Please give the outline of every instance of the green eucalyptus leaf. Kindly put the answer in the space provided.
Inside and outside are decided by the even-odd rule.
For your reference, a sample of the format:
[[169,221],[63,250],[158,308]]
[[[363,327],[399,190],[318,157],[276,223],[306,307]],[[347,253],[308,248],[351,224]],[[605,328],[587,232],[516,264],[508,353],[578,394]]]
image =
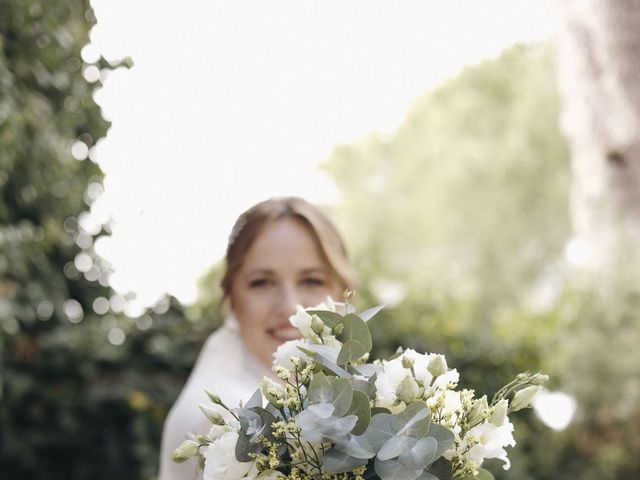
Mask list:
[[389,414],[391,413],[389,409],[385,407],[372,407],[371,410],[371,414],[372,418],[377,415],[380,414]]
[[425,403],[420,401],[416,401],[408,405],[406,409],[397,415],[395,417],[395,425],[402,434],[417,438],[422,438],[428,434],[430,423],[430,412]]
[[313,378],[309,386],[309,399],[312,404],[321,403],[332,403],[333,396],[333,392],[331,384],[327,376],[323,373],[319,372]]
[[438,458],[442,456],[446,450],[447,450],[452,446],[454,441],[454,437],[453,432],[446,428],[438,424],[432,423],[429,426],[428,436],[434,438],[438,444],[435,457]]
[[[428,470],[428,473],[435,477],[439,480],[450,480],[452,477],[452,466],[450,461],[442,457],[438,458]],[[421,476],[419,480],[423,480]],[[429,476],[429,480],[432,478]]]
[[437,442],[433,437],[426,437],[417,441],[414,446],[406,451],[400,453],[398,460],[400,463],[408,468],[424,469],[436,460]]
[[354,314],[348,314],[343,319],[344,329],[337,338],[344,343],[351,339],[358,341],[365,349],[367,354],[372,348],[372,339],[368,328],[365,322],[361,318]]
[[375,385],[376,384],[366,380],[356,379],[355,378],[352,380],[353,388],[354,390],[359,391],[363,393],[370,399],[375,398],[376,389]]
[[316,404],[309,405],[306,410],[313,413],[313,414],[322,419],[328,419],[332,416],[335,411],[335,407],[330,403],[314,403]]
[[369,460],[366,458],[358,458],[350,456],[334,448],[332,448],[325,453],[322,458],[322,462],[324,466],[329,472],[336,473],[343,473],[351,471],[366,464]]
[[339,366],[332,360],[321,353],[315,352],[313,348],[321,347],[330,348],[323,345],[308,345],[309,348],[303,347],[298,346],[298,349],[313,359],[314,362],[323,367],[331,373],[344,378],[349,378],[352,376],[346,370]]
[[361,391],[357,390],[353,390],[353,396],[349,410],[346,414],[351,415],[355,415],[358,417],[358,421],[351,433],[354,435],[362,435],[366,430],[369,425],[371,418],[371,413],[369,403],[369,397]]
[[386,413],[380,413],[372,417],[370,424],[365,433],[374,451],[377,453],[387,440],[392,437],[397,433],[398,429],[394,427],[394,419],[393,415]]
[[368,309],[360,313],[359,316],[363,321],[367,322],[370,320],[382,310],[384,309],[384,305],[379,305]]
[[326,326],[333,329],[333,328],[344,319],[340,314],[334,312],[323,310],[307,310],[307,313],[311,315],[317,315],[323,322]]
[[423,473],[423,469],[411,469],[404,466],[395,460],[387,460],[383,461],[377,458],[376,457],[374,464],[375,471],[381,480],[415,480]]
[[348,363],[359,359],[369,351],[358,341],[354,339],[348,339],[343,345],[338,356],[337,360],[338,366],[344,366]]
[[351,435],[348,440],[336,444],[334,448],[343,453],[350,456],[363,459],[369,459],[375,457],[376,453],[374,446],[370,443],[368,435]]
[[245,409],[249,409],[253,407],[262,407],[262,395],[260,389],[257,389],[253,394],[244,407]]
[[430,473],[425,471],[419,476],[417,480],[448,480],[452,477],[443,477],[441,478]]
[[396,435],[387,440],[377,454],[377,458],[381,460],[390,460],[399,457],[402,453],[407,451],[414,447],[417,442],[416,438],[411,437],[404,435]]
[[334,415],[340,417],[346,415],[352,402],[353,394],[353,389],[351,381],[345,378],[334,378],[330,380],[332,391],[333,399],[331,403],[334,405],[335,409]]

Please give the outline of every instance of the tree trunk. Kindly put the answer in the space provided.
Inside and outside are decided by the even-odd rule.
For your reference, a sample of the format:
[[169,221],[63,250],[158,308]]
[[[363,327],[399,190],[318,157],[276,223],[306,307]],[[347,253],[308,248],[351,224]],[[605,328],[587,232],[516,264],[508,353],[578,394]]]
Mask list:
[[640,256],[640,0],[558,0],[561,22],[558,41],[558,75],[564,106],[562,125],[571,147],[573,176],[572,197],[572,214],[575,238],[585,247],[584,266],[596,271],[602,271],[603,267],[628,263],[631,256]]

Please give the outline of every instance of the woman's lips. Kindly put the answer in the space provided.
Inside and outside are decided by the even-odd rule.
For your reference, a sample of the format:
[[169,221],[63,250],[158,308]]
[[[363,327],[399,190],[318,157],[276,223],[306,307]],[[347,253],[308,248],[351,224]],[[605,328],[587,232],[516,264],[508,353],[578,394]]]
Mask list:
[[297,328],[293,327],[289,324],[276,327],[267,330],[267,333],[277,341],[282,342],[301,338],[300,332]]

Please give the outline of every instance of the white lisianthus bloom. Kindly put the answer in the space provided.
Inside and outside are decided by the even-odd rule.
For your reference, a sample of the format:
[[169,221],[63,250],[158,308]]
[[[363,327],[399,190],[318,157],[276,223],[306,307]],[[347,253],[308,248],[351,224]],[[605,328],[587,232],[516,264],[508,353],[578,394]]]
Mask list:
[[459,374],[456,369],[453,369],[442,375],[438,376],[434,382],[434,387],[439,387],[444,388],[450,383],[457,384],[459,381]]
[[[513,434],[514,427],[508,419],[501,426],[497,426],[487,421],[470,429],[465,438],[472,436],[478,443],[472,446],[465,455],[466,459],[475,462],[479,465],[483,464],[484,459],[491,458],[496,458],[501,460],[506,464],[502,467],[506,470],[510,469],[510,464],[505,447],[508,446],[515,446],[516,443]],[[460,451],[464,451],[467,442],[463,440]]]
[[411,371],[403,367],[401,357],[383,363],[383,370],[378,373],[375,383],[376,389],[376,406],[387,408],[393,413],[397,413],[404,409],[404,405],[394,405],[397,399],[397,392],[398,388],[404,379],[408,377],[412,377]]
[[286,342],[279,346],[274,354],[273,369],[279,366],[286,368],[290,371],[294,371],[294,367],[291,361],[291,357],[301,358],[305,355],[296,347],[308,345],[307,342],[301,339],[294,339]]
[[269,402],[277,407],[280,406],[285,394],[285,388],[280,384],[275,382],[268,377],[264,377],[260,385],[260,389],[263,395]]
[[402,356],[408,358],[412,361],[416,379],[422,382],[425,387],[429,387],[433,381],[433,387],[445,387],[449,383],[458,383],[459,379],[459,374],[456,369],[448,370],[447,372],[437,376],[435,380],[429,368],[429,364],[440,359],[440,363],[446,367],[446,360],[442,355],[436,354],[421,354],[411,349],[407,349]]
[[204,453],[205,461],[204,473],[203,476],[204,480],[237,480],[245,477],[249,477],[253,478],[257,472],[254,461],[250,462],[239,462],[235,456],[235,449],[239,434],[235,431],[230,431],[225,433],[207,447]]
[[214,441],[220,438],[223,434],[228,432],[231,431],[231,427],[227,425],[213,425],[210,430],[208,436],[211,441]]
[[313,308],[313,310],[327,310],[335,313],[337,311],[336,308],[336,304],[330,296],[327,296],[324,302],[320,303],[320,304]]
[[343,344],[339,340],[338,341],[334,335],[323,335],[323,341],[324,345],[325,345],[339,349],[341,348]]
[[407,349],[403,354],[401,358],[405,357],[409,359],[413,362],[413,370],[414,370],[416,379],[420,381],[426,387],[430,385],[433,378],[431,374],[428,370],[429,356],[425,354],[421,354],[411,349]]
[[314,333],[312,329],[312,322],[313,318],[302,306],[298,305],[296,308],[296,313],[288,318],[291,325],[297,328],[301,333],[303,337],[307,338],[312,337]]

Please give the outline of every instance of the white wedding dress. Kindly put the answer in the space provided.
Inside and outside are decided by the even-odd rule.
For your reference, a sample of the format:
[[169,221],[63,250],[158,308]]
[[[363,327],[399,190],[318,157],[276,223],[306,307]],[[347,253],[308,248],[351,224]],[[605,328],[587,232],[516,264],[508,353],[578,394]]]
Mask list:
[[211,425],[199,408],[199,404],[213,405],[205,393],[205,389],[215,392],[229,408],[237,407],[240,401],[246,402],[257,388],[264,376],[272,376],[272,372],[260,363],[252,352],[248,351],[241,337],[237,320],[230,315],[218,330],[209,336],[200,353],[193,369],[181,393],[166,418],[163,430],[161,451],[159,480],[197,480],[202,478],[202,473],[198,466],[197,460],[193,458],[184,463],[177,464],[172,461],[172,452],[191,434],[208,433]]

